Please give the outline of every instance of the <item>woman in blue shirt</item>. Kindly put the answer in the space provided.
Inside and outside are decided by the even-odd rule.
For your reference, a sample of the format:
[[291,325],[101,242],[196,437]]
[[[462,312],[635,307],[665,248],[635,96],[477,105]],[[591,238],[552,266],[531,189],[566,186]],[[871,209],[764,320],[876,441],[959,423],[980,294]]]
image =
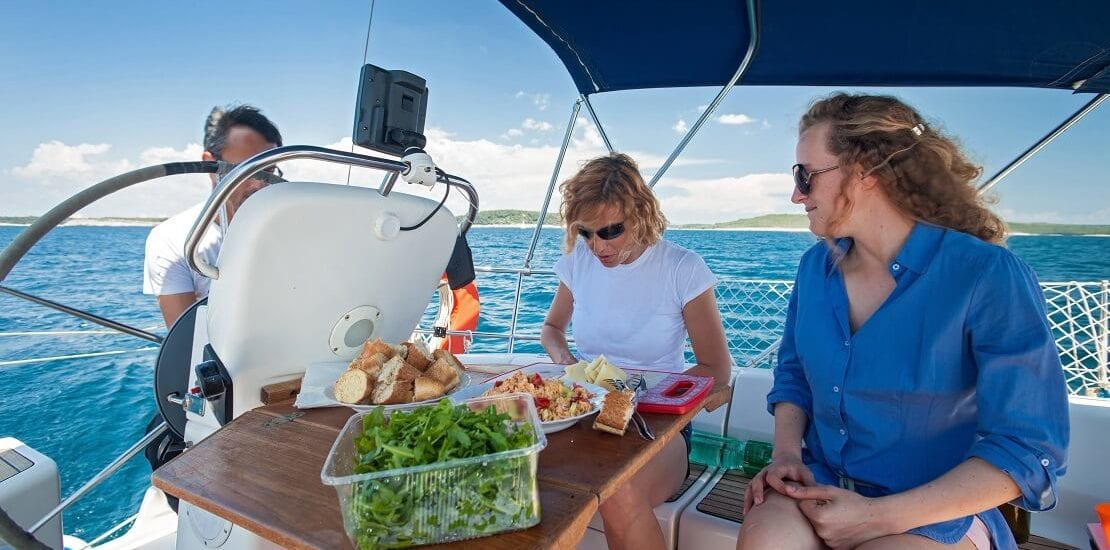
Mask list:
[[802,256],[789,306],[769,408],[775,416],[774,463],[757,475],[749,486],[738,548],[1017,548],[996,506],[1009,501],[1031,511],[1054,507],[1056,478],[1064,474],[1068,436],[1067,398],[1061,365],[1045,314],[1043,297],[1032,269],[1002,246],[1004,222],[986,209],[971,182],[981,174],[952,141],[932,128],[914,109],[891,97],[838,94],[816,102],[801,119],[792,202],[805,206],[811,231],[825,239]]

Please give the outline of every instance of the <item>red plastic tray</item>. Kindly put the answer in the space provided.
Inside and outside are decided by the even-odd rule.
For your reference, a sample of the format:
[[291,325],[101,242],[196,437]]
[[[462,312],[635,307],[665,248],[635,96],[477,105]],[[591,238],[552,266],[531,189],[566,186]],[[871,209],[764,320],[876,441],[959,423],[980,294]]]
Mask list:
[[709,377],[696,376],[676,373],[669,375],[649,387],[647,391],[639,397],[637,410],[641,412],[671,414],[683,414],[695,407],[707,396],[714,384],[714,380]]

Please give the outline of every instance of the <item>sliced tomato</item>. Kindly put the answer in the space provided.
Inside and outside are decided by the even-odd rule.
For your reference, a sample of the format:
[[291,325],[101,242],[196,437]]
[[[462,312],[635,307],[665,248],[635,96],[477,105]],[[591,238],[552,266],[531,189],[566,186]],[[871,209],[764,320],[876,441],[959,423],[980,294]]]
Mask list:
[[538,410],[539,409],[547,409],[550,405],[550,399],[542,397],[534,397],[534,402]]
[[543,386],[543,380],[539,373],[534,373],[530,379],[530,381],[534,386],[538,388]]

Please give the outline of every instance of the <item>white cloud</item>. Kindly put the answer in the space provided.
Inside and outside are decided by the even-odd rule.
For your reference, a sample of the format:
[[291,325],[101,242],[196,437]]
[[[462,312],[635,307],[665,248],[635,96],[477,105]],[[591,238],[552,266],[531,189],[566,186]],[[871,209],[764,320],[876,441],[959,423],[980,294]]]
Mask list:
[[697,107],[697,111],[699,112],[703,112],[707,109],[709,105],[707,104],[702,104]]
[[545,110],[549,107],[550,103],[550,94],[545,93],[543,94],[536,94],[533,98],[533,102],[536,107],[541,111]]
[[757,120],[745,114],[723,114],[717,117],[717,121],[721,124],[730,125],[743,125],[753,123]]
[[754,174],[735,177],[708,179],[664,179],[655,189],[660,198],[663,210],[669,221],[675,224],[696,223],[716,223],[773,213],[800,213],[799,208],[789,202],[792,186],[791,175],[784,173]]
[[525,135],[526,131],[535,132],[548,132],[555,128],[550,122],[536,120],[529,117],[522,121],[521,125],[516,128],[512,128],[501,134],[500,138],[503,140],[510,140],[514,138],[519,138]]
[[[51,141],[37,145],[27,164],[0,171],[7,176],[0,183],[0,196],[5,197],[2,215],[39,215],[63,200],[81,190],[108,178],[142,167],[169,162],[200,160],[201,145],[191,144],[179,150],[167,147],[152,147],[140,152],[136,160],[111,155],[112,147],[108,144],[88,144],[68,145],[60,141]],[[138,184],[102,199],[76,215],[84,217],[109,216],[128,216],[157,217],[171,215],[205,198],[211,185],[206,175],[189,174]]]
[[685,134],[688,130],[687,122],[683,119],[679,119],[672,128],[676,133],[681,134]]
[[523,91],[519,91],[513,96],[517,99],[524,98],[529,98],[538,110],[543,111],[547,109],[550,105],[551,97],[549,93],[530,93]]
[[[40,145],[25,165],[0,171],[9,175],[0,179],[0,195],[5,198],[0,215],[39,215],[64,198],[100,180],[140,167],[166,162],[198,160],[202,146],[193,143],[180,147],[150,147],[129,158],[113,154],[110,145],[67,145],[53,142]],[[482,209],[511,208],[536,210],[541,205],[558,153],[558,145],[538,143],[530,145],[500,143],[486,139],[460,139],[442,128],[427,128],[427,150],[442,169],[471,181],[479,191]],[[676,223],[722,221],[774,211],[776,205],[789,212],[789,175],[781,174],[765,186],[762,181],[773,176],[751,176],[718,180],[664,179],[657,187],[669,218]],[[99,202],[79,214],[86,217],[115,216],[167,217],[203,200],[211,189],[207,174],[174,176],[138,185]],[[282,168],[290,181],[316,181],[372,187],[379,187],[384,172],[303,160],[282,163]],[[608,152],[594,125],[581,121],[573,134],[558,181],[567,178],[587,160]],[[641,165],[645,178],[651,178],[666,156],[628,151]],[[444,191],[441,185],[431,190],[399,182],[396,190],[438,200]],[[680,158],[674,166],[702,165],[720,162],[717,158]],[[459,193],[452,193],[448,206],[459,215],[468,207]],[[322,146],[347,152],[352,149],[349,137]],[[356,147],[355,152],[376,156],[382,154]],[[558,197],[550,208],[557,209]]]
[[522,128],[544,132],[554,129],[553,125],[545,121],[538,121],[531,118],[526,118],[522,124]]
[[29,163],[25,166],[13,168],[12,173],[17,176],[28,178],[61,176],[94,172],[94,163],[104,162],[99,158],[111,149],[110,144],[82,144],[74,146],[69,146],[59,141],[51,141],[37,146]]

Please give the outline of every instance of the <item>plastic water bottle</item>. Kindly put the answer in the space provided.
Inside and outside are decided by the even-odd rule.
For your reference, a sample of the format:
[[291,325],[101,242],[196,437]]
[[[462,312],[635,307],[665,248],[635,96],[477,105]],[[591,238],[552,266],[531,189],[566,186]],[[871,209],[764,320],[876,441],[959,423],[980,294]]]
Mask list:
[[743,453],[743,459],[741,467],[742,471],[749,477],[756,474],[770,463],[773,448],[772,444],[760,441],[749,440],[744,442]]

